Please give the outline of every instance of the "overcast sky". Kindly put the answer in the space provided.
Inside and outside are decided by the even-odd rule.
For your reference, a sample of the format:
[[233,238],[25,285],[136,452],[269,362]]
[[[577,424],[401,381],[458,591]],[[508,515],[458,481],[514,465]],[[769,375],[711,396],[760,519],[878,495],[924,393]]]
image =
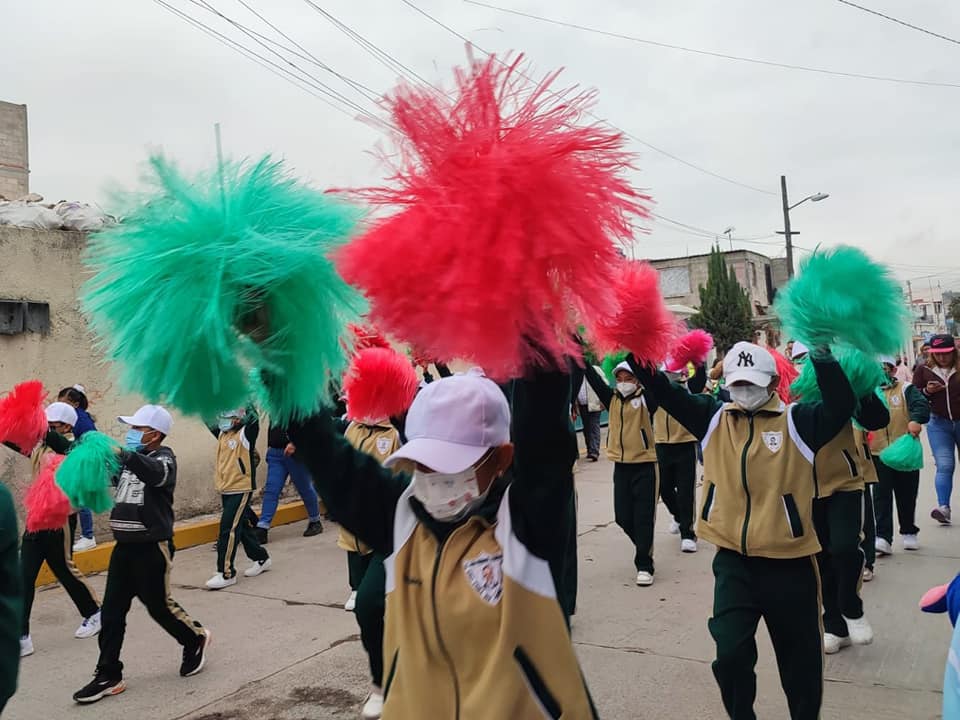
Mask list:
[[[792,219],[799,247],[845,242],[859,245],[913,280],[917,296],[931,283],[960,288],[960,250],[957,231],[960,87],[928,87],[839,77],[743,63],[666,49],[551,25],[452,0],[410,0],[487,51],[525,51],[537,75],[565,66],[557,86],[578,84],[600,90],[596,113],[625,131],[684,160],[772,194],[766,194],[718,180],[631,140],[639,156],[635,183],[653,193],[659,215],[718,233],[734,225],[734,245],[781,256],[779,175],[788,176],[791,202],[820,191],[831,198],[794,209]],[[369,151],[386,136],[355,118],[356,112],[341,113],[214,40],[151,0],[6,1],[0,14],[0,99],[29,105],[31,189],[49,199],[104,200],[110,182],[133,186],[149,149],[160,148],[192,169],[214,161],[213,123],[222,123],[225,150],[234,157],[271,152],[286,158],[301,176],[321,187],[359,185],[378,180],[380,170]],[[960,46],[924,35],[831,0],[786,3],[767,0],[593,0],[490,0],[491,4],[670,44],[837,71],[960,84]],[[464,42],[399,0],[317,0],[318,5],[430,82],[449,87],[452,67],[465,61]],[[303,0],[244,0],[334,70],[381,93],[395,85],[399,74],[379,63]],[[861,0],[862,4],[960,39],[960,4],[946,0]],[[637,243],[637,256],[655,258],[707,251],[712,240],[654,221]],[[173,5],[277,60],[193,0],[168,0]],[[223,14],[286,43],[237,0],[209,0]],[[308,62],[294,59],[298,65],[376,113],[373,103],[351,92],[342,81]],[[764,244],[736,242],[737,236]]]

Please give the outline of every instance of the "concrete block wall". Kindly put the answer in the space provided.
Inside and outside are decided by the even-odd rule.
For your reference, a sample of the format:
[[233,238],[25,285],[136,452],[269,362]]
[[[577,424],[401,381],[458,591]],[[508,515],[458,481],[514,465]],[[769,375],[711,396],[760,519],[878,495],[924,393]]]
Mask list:
[[[0,225],[0,298],[46,302],[50,309],[50,333],[44,336],[29,333],[0,337],[0,393],[5,393],[16,383],[30,379],[40,379],[51,394],[78,382],[86,387],[98,429],[118,439],[123,437],[124,428],[116,419],[117,415],[131,413],[144,402],[142,398],[123,394],[118,390],[114,375],[94,347],[76,298],[84,277],[79,258],[87,237],[82,232],[42,231]],[[216,510],[221,502],[213,487],[213,468],[216,446],[213,436],[199,421],[174,414],[175,426],[167,442],[178,456],[179,473],[175,499],[178,520]],[[30,480],[30,461],[0,445],[0,480],[14,493],[22,519],[22,496]],[[266,429],[264,425],[259,443],[261,456],[265,458]],[[265,461],[258,470],[258,486],[262,487],[266,470]],[[97,517],[99,528],[104,528],[107,517]]]
[[0,194],[10,198],[21,197],[29,192],[29,179],[27,110],[26,106],[0,101]]

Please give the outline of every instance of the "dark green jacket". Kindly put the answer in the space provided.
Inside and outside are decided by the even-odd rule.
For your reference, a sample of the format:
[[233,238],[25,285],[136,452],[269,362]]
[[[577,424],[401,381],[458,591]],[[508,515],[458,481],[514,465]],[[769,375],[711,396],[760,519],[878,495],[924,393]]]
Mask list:
[[18,542],[19,536],[15,511],[12,497],[6,486],[0,483],[0,713],[8,700],[16,692],[20,652],[19,640],[22,617],[22,594]]
[[[817,403],[799,403],[792,406],[792,417],[799,436],[814,453],[832,440],[850,420],[855,410],[856,398],[848,380],[834,357],[812,358],[823,402]],[[712,418],[723,407],[723,403],[712,395],[700,394],[694,395],[681,385],[670,382],[664,374],[641,367],[630,357],[628,361],[634,369],[634,373],[649,392],[665,410],[700,440],[705,436]]]

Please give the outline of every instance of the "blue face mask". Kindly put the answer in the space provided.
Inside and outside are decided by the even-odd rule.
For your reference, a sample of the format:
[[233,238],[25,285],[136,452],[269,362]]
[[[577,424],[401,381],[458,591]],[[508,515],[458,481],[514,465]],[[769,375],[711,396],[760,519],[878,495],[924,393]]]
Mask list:
[[221,432],[227,432],[233,429],[234,423],[234,418],[230,417],[231,418],[221,418],[218,423],[218,427]]
[[127,449],[134,451],[140,451],[143,447],[143,438],[145,432],[133,429],[129,429],[126,433],[124,442]]

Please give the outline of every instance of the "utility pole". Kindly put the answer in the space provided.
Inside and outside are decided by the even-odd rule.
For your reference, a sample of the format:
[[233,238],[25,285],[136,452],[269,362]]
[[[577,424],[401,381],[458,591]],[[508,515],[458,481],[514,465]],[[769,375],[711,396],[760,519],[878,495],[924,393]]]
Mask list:
[[792,242],[792,232],[791,230],[787,189],[785,176],[781,174],[781,184],[782,206],[784,218],[784,229],[783,234],[785,238],[786,250],[786,257],[788,278],[792,278],[794,274],[793,249]]
[[916,351],[913,338],[917,333],[916,322],[914,318],[913,300],[912,285],[910,280],[907,280],[906,284],[907,284],[909,304],[909,314],[911,325],[911,332],[912,334],[910,342],[911,346],[911,351],[914,355]]

